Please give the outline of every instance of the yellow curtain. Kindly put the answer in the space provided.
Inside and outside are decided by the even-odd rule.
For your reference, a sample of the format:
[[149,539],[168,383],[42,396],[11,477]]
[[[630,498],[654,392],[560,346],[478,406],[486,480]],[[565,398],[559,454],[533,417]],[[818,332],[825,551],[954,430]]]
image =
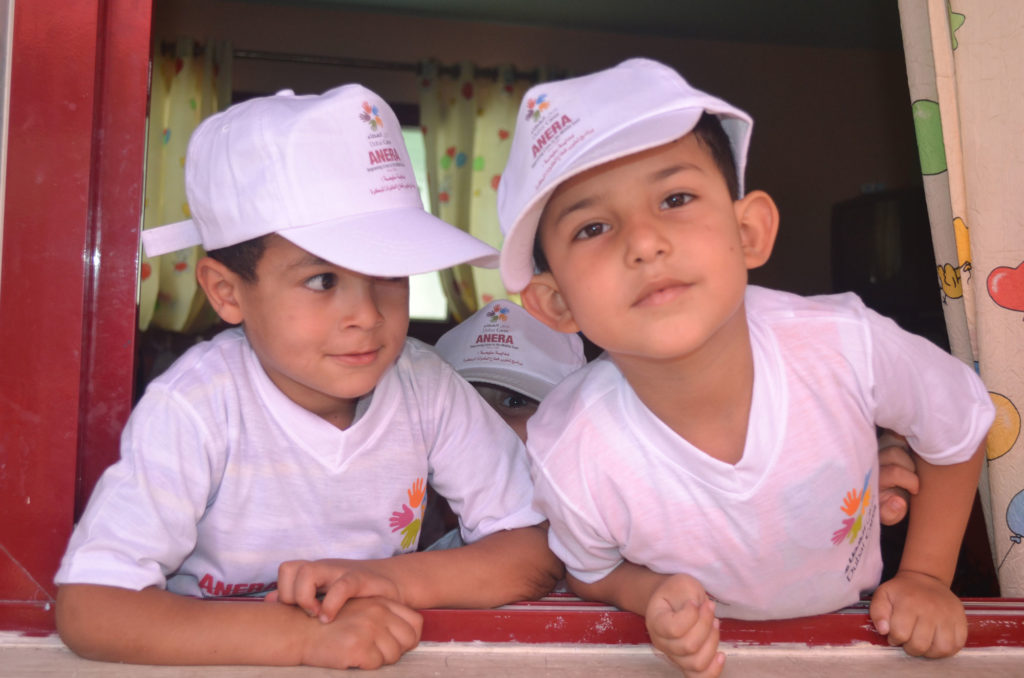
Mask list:
[[[426,149],[427,177],[432,213],[500,250],[502,238],[497,218],[496,198],[498,182],[507,159],[519,103],[530,83],[516,77],[512,66],[504,66],[497,68],[497,78],[492,74],[480,76],[472,63],[460,63],[456,75],[447,75],[435,62],[424,63],[420,86],[420,116]],[[490,300],[514,297],[504,290],[497,270],[484,269],[463,265],[442,272],[441,277],[453,316],[460,322]]]
[[[184,220],[190,216],[184,188],[184,164],[187,145],[192,132],[202,119],[230,104],[232,51],[227,43],[211,43],[200,49],[190,38],[180,38],[172,48],[158,44],[154,46],[151,89],[143,218],[143,229]],[[199,246],[153,258],[142,256],[139,299],[139,329],[145,331],[150,325],[175,332],[198,332],[212,325],[216,319],[195,279],[195,263],[203,255]]]
[[1024,45],[1024,4],[1015,0],[900,0],[899,5],[912,105],[942,297],[952,352],[969,364],[976,364],[998,412],[987,442],[987,461],[980,489],[1002,596],[1024,597],[1024,453],[1020,409],[1024,401],[1024,225],[1024,193],[1021,188],[1024,152]]

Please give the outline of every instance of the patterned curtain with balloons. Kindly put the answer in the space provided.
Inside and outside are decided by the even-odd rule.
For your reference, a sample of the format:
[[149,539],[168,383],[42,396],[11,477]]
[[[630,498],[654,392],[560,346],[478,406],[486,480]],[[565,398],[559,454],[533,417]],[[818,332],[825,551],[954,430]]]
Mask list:
[[[443,68],[433,62],[423,63],[420,87],[420,118],[426,149],[427,177],[432,213],[499,249],[502,241],[497,215],[496,195],[498,183],[508,155],[519,103],[530,82],[518,76],[513,66],[503,66],[496,69],[479,69],[469,62],[454,68]],[[510,297],[502,285],[498,271],[462,265],[442,272],[441,278],[452,314],[459,322],[491,300]]]
[[[232,51],[228,43],[212,43],[201,47],[190,38],[182,38],[172,45],[155,44],[153,55],[143,217],[143,228],[150,228],[187,219],[190,215],[184,188],[184,162],[187,145],[192,132],[205,117],[230,104]],[[182,333],[199,332],[211,326],[217,319],[195,279],[195,263],[203,255],[199,246],[153,258],[142,255],[139,300],[139,328],[144,331],[151,326]]]
[[915,126],[947,328],[953,353],[969,364],[976,365],[998,413],[987,441],[987,461],[980,488],[1001,596],[1024,597],[1024,442],[1021,438],[1021,408],[1024,403],[1024,195],[1024,95],[1024,4],[1014,0],[899,0],[899,7]]

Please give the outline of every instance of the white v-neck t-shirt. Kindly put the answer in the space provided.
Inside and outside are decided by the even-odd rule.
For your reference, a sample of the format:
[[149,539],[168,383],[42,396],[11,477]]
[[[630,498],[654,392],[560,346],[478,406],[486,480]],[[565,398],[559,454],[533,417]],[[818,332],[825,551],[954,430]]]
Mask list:
[[342,431],[288,399],[268,378],[241,330],[234,328],[190,349],[148,388],[131,415],[121,438],[121,459],[103,474],[73,535],[56,579],[56,583],[91,583],[138,589],[155,585],[178,593],[205,596],[260,594],[275,587],[279,563],[291,559],[382,558],[416,550],[425,504],[426,483],[431,483],[459,515],[463,539],[470,543],[496,531],[538,524],[545,519],[531,507],[533,494],[522,443],[477,393],[426,345],[409,338],[395,365],[386,371],[370,396],[360,400],[354,424]]
[[969,460],[993,421],[994,407],[979,377],[959,360],[870,310],[853,294],[806,298],[751,286],[745,299],[756,373],[744,455],[736,465],[726,464],[697,449],[665,425],[640,400],[611,360],[600,358],[568,378],[547,397],[528,425],[528,446],[538,507],[550,520],[549,544],[573,576],[588,583],[604,578],[625,559],[657,572],[693,574],[717,601],[719,616],[746,619],[784,618],[824,613],[848,605],[878,585],[881,572],[877,494],[878,456],[875,425],[906,434],[913,448],[932,464],[950,464]]

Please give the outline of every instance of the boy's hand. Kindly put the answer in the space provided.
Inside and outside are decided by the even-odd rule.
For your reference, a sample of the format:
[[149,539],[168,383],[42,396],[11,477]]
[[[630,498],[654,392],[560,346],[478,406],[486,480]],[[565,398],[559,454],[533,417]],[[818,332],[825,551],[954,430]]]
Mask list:
[[[267,595],[266,601],[300,606],[310,616],[317,616],[322,623],[330,623],[349,599],[378,596],[402,603],[397,586],[388,578],[373,572],[361,562],[336,559],[324,559],[316,561],[288,561],[280,564],[277,590]],[[322,602],[317,596],[324,593]]]
[[343,605],[332,623],[321,625],[306,642],[302,659],[304,665],[344,669],[349,668],[374,669],[386,664],[393,664],[406,652],[418,644],[422,629],[422,616],[414,610],[392,600],[377,597],[352,599]]
[[916,472],[916,464],[903,438],[886,431],[879,440],[879,499],[880,520],[883,525],[895,525],[906,517],[910,496],[918,494],[919,488],[919,478]]
[[725,658],[723,653],[718,652],[719,632],[719,622],[714,616],[714,605],[699,582],[689,575],[677,574],[666,579],[654,590],[647,607],[645,617],[648,631],[655,647],[665,653],[670,660],[684,670],[684,674],[693,678],[713,678],[721,673]]
[[870,608],[870,615],[879,633],[888,637],[889,644],[902,646],[908,655],[934,658],[952,656],[964,646],[967,635],[967,621],[962,603],[943,582],[929,575],[917,572],[901,570],[890,580],[878,587],[873,596]]

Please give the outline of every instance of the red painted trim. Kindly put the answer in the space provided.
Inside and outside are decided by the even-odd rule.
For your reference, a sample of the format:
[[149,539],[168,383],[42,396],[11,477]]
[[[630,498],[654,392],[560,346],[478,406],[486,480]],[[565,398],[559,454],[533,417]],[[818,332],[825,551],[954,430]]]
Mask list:
[[0,409],[0,452],[7,468],[0,476],[0,533],[4,547],[0,599],[37,601],[53,599],[52,576],[68,535],[73,504],[82,323],[82,267],[88,207],[92,128],[96,2],[15,2],[11,68],[8,157],[0,307],[0,389],[5,403]]
[[[603,604],[583,601],[569,594],[554,594],[541,600],[518,603],[495,609],[431,609],[421,611],[424,620],[421,642],[484,642],[493,643],[643,645],[651,643],[642,616]],[[888,647],[887,641],[875,632],[868,613],[869,601],[865,600],[855,605],[830,614],[794,619],[765,621],[721,620],[720,637],[722,642],[735,645],[764,646],[775,644],[798,644],[810,646],[846,646],[865,643]],[[963,599],[968,621],[967,648],[1002,647],[1024,647],[1024,599]],[[262,603],[262,598],[230,598],[236,601]]]
[[[134,290],[134,259],[137,248],[138,188],[144,131],[136,118],[141,108],[130,100],[145,99],[147,88],[134,69],[146,69],[151,3],[147,0],[35,0],[14,4],[9,114],[9,137],[0,292],[0,430],[0,457],[4,462],[0,488],[0,629],[27,629],[52,624],[53,577],[69,536],[74,514],[78,444],[99,442],[103,436],[82,421],[108,419],[114,428],[130,403],[130,390],[105,401],[92,386],[79,392],[82,380],[110,389],[132,370],[132,358],[121,364],[125,352],[123,324],[107,318],[133,316],[134,292],[128,305],[107,278],[129,275]],[[87,264],[104,262],[94,278],[86,275]],[[142,31],[142,53],[132,55]],[[124,93],[112,94],[123,77]],[[109,106],[125,106],[125,111],[110,111]]]
[[[618,644],[646,644],[650,642],[642,617],[607,606],[579,601],[569,596],[553,596],[542,601],[515,604],[494,610],[424,610],[423,642],[488,642]],[[816,646],[838,646],[866,643],[887,646],[886,640],[875,632],[867,611],[867,602],[834,613],[798,619],[762,621],[721,620],[721,642],[746,645],[764,645],[794,643]],[[992,599],[988,600],[965,600],[969,632],[966,647],[1024,647],[1024,599]]]
[[148,85],[151,3],[134,0],[108,0],[102,21],[98,50],[101,56],[97,73],[97,121],[92,168],[93,188],[89,212],[90,226],[86,254],[81,386],[79,396],[80,418],[75,516],[79,517],[101,473],[119,457],[119,437],[133,403],[134,347],[136,331],[136,291],[139,261],[138,250],[145,156],[145,133]]

